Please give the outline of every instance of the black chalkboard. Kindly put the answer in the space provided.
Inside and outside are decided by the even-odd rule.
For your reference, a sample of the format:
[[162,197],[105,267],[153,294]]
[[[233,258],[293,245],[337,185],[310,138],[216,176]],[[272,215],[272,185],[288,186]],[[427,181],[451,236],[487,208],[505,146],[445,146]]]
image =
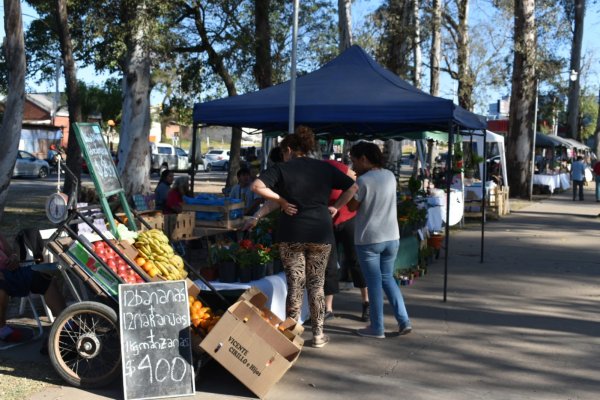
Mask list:
[[119,286],[119,313],[124,395],[125,399],[143,399],[192,395],[195,391],[191,348],[190,323],[187,288],[185,281],[170,281],[139,284],[123,284]]
[[96,123],[74,123],[76,136],[91,175],[97,188],[100,192],[100,196],[107,196],[115,193],[122,189],[116,168],[110,153],[102,137],[101,127]]

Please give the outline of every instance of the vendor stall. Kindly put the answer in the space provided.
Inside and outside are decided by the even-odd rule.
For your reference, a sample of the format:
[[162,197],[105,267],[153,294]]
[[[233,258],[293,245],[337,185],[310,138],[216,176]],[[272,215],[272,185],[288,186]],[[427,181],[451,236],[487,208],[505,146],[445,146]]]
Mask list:
[[[437,130],[449,132],[450,161],[454,136],[458,134],[458,129],[486,129],[485,118],[470,112],[454,104],[451,100],[435,97],[415,88],[378,64],[359,46],[354,45],[316,71],[297,78],[295,89],[295,123],[310,126],[315,133],[328,133],[335,138],[359,138],[372,139],[402,132]],[[193,116],[194,124],[193,147],[197,147],[196,133],[200,124],[256,128],[264,131],[275,131],[286,132],[288,128],[290,92],[290,81],[258,91],[203,103],[195,104]],[[445,262],[446,270],[448,260],[449,232],[447,226]],[[192,150],[192,163],[194,167],[197,161]],[[444,285],[444,300],[446,297],[446,285]],[[447,194],[449,202],[450,193],[448,189]]]
[[548,187],[550,193],[554,193],[557,188],[562,190],[566,190],[570,188],[570,178],[569,174],[565,173],[558,173],[554,174],[533,174],[533,185],[539,185]]

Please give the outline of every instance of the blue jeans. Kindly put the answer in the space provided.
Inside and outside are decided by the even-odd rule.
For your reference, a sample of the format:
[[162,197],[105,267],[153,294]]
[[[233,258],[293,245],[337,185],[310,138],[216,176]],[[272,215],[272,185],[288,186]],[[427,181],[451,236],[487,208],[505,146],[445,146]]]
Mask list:
[[411,324],[407,313],[402,294],[393,277],[394,265],[399,246],[399,240],[364,245],[356,245],[356,252],[362,271],[367,283],[369,297],[371,328],[376,334],[384,334],[383,307],[383,292],[385,292],[387,298],[392,307],[396,319],[401,329]]
[[596,201],[600,201],[600,175],[596,175],[595,178],[596,187],[595,189]]

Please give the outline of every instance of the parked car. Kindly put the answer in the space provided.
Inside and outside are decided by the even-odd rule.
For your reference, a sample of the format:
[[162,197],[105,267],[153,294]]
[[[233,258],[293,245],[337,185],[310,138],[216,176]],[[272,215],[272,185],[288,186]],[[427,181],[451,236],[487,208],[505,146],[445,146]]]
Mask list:
[[48,162],[37,158],[30,153],[20,150],[18,152],[16,161],[12,177],[23,176],[35,176],[40,178],[44,178],[48,176],[50,168]]
[[151,172],[157,172],[162,173],[163,170],[167,169],[175,171],[185,171],[189,170],[190,166],[189,158],[187,152],[179,147],[175,147],[169,144],[163,143],[151,143]]
[[206,171],[210,171],[214,169],[219,169],[228,170],[229,165],[230,151],[222,149],[213,149],[205,154],[203,160]]

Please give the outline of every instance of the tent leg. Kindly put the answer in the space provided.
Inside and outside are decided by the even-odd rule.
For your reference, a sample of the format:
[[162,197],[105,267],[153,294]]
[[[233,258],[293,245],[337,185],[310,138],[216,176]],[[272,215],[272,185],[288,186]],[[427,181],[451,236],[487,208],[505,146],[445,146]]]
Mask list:
[[446,217],[445,232],[444,277],[443,298],[443,302],[447,302],[447,289],[448,267],[449,239],[450,204],[451,206],[450,198],[451,194],[452,172],[452,158],[453,148],[454,128],[454,124],[451,122],[449,126],[448,147],[448,156],[446,162],[446,185],[447,183],[446,192]]

